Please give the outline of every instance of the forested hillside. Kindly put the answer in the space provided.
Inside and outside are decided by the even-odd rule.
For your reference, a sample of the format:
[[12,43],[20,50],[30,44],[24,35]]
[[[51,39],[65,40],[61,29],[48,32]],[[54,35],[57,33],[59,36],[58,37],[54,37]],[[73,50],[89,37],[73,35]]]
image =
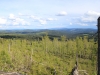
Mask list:
[[[85,37],[83,36],[86,35],[90,38],[94,37],[94,35],[97,31],[97,29],[92,29],[86,28],[88,29],[77,28],[73,28],[69,29],[65,28],[60,29],[62,28],[58,29],[35,29],[31,30],[33,29],[18,30],[0,30],[0,37],[3,38],[9,39],[12,38],[12,39],[15,38],[24,39],[33,40],[37,40],[37,38],[42,39],[41,35],[42,36],[48,35],[51,40],[53,40],[53,38],[58,38],[60,41],[60,37],[64,35],[65,37],[66,35],[67,39],[72,39],[77,37],[77,36],[81,37]],[[95,39],[97,39],[96,37]]]
[[97,69],[96,71],[97,65],[97,42],[96,40],[95,42],[93,38],[89,39],[88,38],[87,36],[84,36],[84,38],[80,37],[77,37],[73,39],[67,39],[67,37],[65,36],[60,36],[61,40],[57,40],[59,39],[55,37],[52,41],[48,36],[41,36],[42,39],[34,40],[23,39],[15,38],[10,39],[0,38],[0,70],[7,71],[13,71],[21,73],[27,75],[69,75],[71,71],[74,66],[76,61],[76,56],[78,60],[78,68],[81,70],[86,70],[89,75],[96,75]]

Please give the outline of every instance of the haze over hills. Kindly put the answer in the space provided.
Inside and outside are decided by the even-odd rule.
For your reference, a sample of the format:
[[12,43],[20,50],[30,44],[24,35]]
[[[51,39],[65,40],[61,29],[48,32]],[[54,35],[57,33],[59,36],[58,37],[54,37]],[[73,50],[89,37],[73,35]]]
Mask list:
[[49,29],[9,29],[11,30],[8,29],[4,30],[0,30],[0,34],[2,32],[20,32],[18,33],[23,32],[33,32],[46,31],[50,30],[51,31],[60,31],[73,32],[77,32],[82,33],[87,32],[91,33],[97,31],[97,29],[89,28],[53,28]]
[[17,35],[15,36],[22,35],[26,35],[27,37],[27,35],[31,37],[31,36],[38,37],[48,35],[50,37],[61,37],[63,35],[67,37],[68,38],[73,38],[77,36],[89,35],[90,36],[94,35],[97,31],[97,29],[93,29],[89,28],[85,29],[81,28],[61,28],[57,29],[55,28],[53,29],[25,29],[21,30],[23,29],[19,30],[0,30],[0,34],[2,38],[3,35],[3,38],[6,34],[7,35],[12,37],[13,34],[13,36]]

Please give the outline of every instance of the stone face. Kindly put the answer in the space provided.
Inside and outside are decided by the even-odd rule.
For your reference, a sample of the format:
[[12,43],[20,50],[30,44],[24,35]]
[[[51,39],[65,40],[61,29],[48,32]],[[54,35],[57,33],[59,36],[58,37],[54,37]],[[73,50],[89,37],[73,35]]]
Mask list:
[[100,17],[97,19],[100,20]]
[[98,75],[100,75],[100,16],[98,19]]

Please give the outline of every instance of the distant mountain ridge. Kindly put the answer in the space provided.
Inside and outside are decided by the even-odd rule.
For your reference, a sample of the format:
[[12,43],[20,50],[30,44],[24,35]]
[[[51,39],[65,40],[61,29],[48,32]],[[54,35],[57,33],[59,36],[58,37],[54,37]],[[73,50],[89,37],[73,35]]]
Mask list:
[[10,30],[8,29],[4,30],[0,30],[0,33],[2,31],[9,32],[13,32],[22,31],[20,32],[28,31],[26,32],[33,31],[42,31],[49,30],[53,30],[62,31],[60,30],[65,31],[74,31],[72,30],[77,31],[92,31],[90,30],[96,31],[98,29],[88,28],[53,28],[51,29],[16,29]]
[[78,36],[83,36],[84,34],[87,35],[85,34],[90,35],[91,35],[91,36],[97,32],[97,29],[85,28],[87,29],[79,28],[62,28],[56,29],[57,28],[53,29],[30,29],[16,30],[0,30],[0,35],[4,34],[2,35],[6,34],[4,35],[10,35],[8,34],[13,35],[11,34],[15,35],[19,34],[24,35],[22,34],[26,35],[30,35],[39,36],[43,36],[47,35],[51,37],[59,37],[63,35],[68,36],[66,37],[70,38]]

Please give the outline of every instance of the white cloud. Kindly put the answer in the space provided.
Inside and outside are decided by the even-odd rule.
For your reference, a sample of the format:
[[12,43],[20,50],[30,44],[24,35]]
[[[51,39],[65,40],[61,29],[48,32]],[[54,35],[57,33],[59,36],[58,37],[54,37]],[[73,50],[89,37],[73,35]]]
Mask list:
[[74,18],[73,23],[79,25],[83,26],[87,26],[91,25],[92,26],[96,25],[98,17],[100,16],[100,13],[98,12],[93,11],[90,11],[86,12],[83,16]]
[[46,20],[42,20],[42,19],[38,21],[42,24],[47,24]]
[[3,18],[0,18],[0,24],[6,24],[7,20]]
[[81,19],[82,22],[95,22],[97,18],[90,16],[82,16]]
[[98,12],[92,11],[88,11],[86,14],[86,15],[94,17],[96,17],[100,16],[100,13]]
[[84,22],[96,22],[98,18],[100,15],[100,13],[99,12],[91,11],[87,11],[89,12],[85,13],[85,15],[81,17],[81,21]]
[[63,11],[59,13],[58,12],[57,16],[66,16],[67,14],[67,12],[65,11]]
[[47,21],[53,21],[55,19],[51,18],[47,18]]
[[31,15],[30,18],[31,18],[35,21],[39,21],[40,19],[41,18]]
[[30,24],[23,19],[19,18],[15,18],[14,22],[13,20],[13,25],[21,25],[19,24],[24,25],[28,25]]
[[[10,14],[9,17],[10,21],[7,22],[8,25],[29,25],[29,22],[28,22],[21,18],[14,15],[15,14]],[[21,13],[18,14],[21,15]]]
[[47,24],[47,21],[56,21],[58,19],[54,18],[49,18],[45,19],[41,18],[36,18],[36,20],[37,20],[42,24]]
[[56,18],[47,18],[47,21],[51,21],[58,20]]
[[47,24],[47,23],[46,19],[45,19],[38,17],[32,15],[29,17],[33,19],[33,21],[38,22],[43,25],[43,24]]
[[9,17],[9,19],[15,19],[15,15],[14,14],[10,14]]

